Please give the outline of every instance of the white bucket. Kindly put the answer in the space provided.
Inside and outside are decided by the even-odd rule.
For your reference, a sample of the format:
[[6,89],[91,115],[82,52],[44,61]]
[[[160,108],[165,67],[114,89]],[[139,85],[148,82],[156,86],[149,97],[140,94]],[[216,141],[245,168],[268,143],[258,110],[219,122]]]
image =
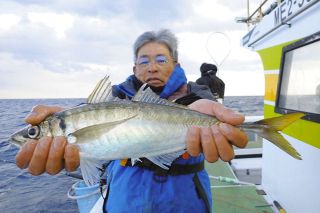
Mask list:
[[80,213],[89,213],[99,198],[100,196],[100,189],[99,184],[98,184],[91,186],[87,186],[83,180],[81,180],[72,185],[68,192],[68,197],[71,199],[76,199]]

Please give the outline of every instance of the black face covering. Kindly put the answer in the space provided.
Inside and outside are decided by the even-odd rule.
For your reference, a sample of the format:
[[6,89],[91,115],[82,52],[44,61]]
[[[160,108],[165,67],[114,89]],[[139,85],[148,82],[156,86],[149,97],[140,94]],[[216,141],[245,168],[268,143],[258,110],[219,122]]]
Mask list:
[[[143,84],[137,77],[133,75],[132,78],[135,89],[138,90]],[[152,89],[152,91],[159,95],[163,90],[164,88],[164,86],[156,87],[152,86],[148,86]]]
[[149,86],[153,91],[154,92],[159,95],[163,90],[164,88],[164,86],[157,87],[151,86]]

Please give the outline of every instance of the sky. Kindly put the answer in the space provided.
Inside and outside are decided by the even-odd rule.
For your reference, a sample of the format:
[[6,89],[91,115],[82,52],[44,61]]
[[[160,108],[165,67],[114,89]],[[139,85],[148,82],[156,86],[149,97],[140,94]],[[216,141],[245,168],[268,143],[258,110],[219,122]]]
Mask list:
[[184,69],[189,80],[195,81],[200,75],[199,67],[203,62],[210,63],[215,63],[219,65],[218,75],[226,84],[225,96],[264,95],[264,79],[262,63],[258,54],[241,46],[241,39],[248,31],[248,26],[234,22],[236,17],[243,17],[247,15],[246,4],[247,0],[149,0],[58,0],[54,1],[32,0],[0,0],[0,98],[86,98],[99,80],[108,74],[114,84],[120,83],[132,74],[133,58],[133,44],[136,38],[145,31],[164,29],[169,29],[179,38],[179,61]]

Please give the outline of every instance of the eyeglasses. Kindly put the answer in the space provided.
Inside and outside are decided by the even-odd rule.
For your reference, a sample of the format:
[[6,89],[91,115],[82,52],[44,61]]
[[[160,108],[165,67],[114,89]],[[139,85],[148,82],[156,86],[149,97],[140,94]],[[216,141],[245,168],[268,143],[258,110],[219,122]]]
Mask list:
[[[169,63],[170,58],[169,60],[166,56],[162,55],[159,55],[154,58],[154,63],[160,66],[164,66]],[[151,60],[147,57],[145,56],[141,56],[143,57],[138,58],[136,64],[142,67],[147,67],[151,64]]]

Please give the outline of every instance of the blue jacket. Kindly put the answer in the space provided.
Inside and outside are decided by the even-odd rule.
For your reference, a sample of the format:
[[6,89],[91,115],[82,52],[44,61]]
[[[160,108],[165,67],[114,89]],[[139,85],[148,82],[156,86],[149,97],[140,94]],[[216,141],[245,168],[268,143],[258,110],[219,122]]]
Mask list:
[[[195,173],[183,175],[171,176],[157,176],[154,171],[134,166],[122,166],[119,160],[110,163],[107,169],[107,174],[108,196],[104,207],[106,211],[110,213],[131,212],[162,212],[184,212],[182,213],[191,212],[207,212],[212,210],[212,202],[209,177],[205,170]],[[202,98],[213,99],[211,92],[205,87],[192,82],[188,84],[188,95],[180,99],[183,104],[189,104],[198,99]],[[139,82],[135,77],[130,77],[123,83],[119,85],[113,86],[113,95],[122,98],[130,98],[137,90],[141,86]],[[186,160],[180,157],[175,161],[175,164],[193,164],[198,163],[204,160],[203,154],[197,157],[190,157]],[[201,183],[196,186],[195,181]],[[204,196],[200,194],[204,192]]]

